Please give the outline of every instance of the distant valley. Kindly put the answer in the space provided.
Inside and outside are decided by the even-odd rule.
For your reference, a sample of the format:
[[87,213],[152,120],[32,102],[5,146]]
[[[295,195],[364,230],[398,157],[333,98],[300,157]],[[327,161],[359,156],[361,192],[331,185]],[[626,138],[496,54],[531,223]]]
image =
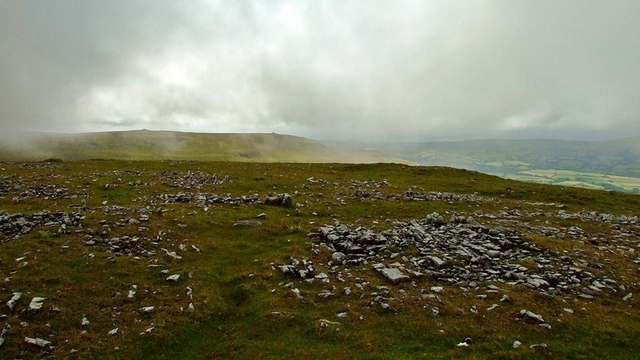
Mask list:
[[618,140],[594,142],[557,140],[483,140],[413,143],[368,144],[350,145],[334,143],[331,145],[354,149],[366,149],[387,157],[406,159],[421,165],[434,166],[448,166],[477,171],[506,178],[531,182],[640,193],[640,136]]

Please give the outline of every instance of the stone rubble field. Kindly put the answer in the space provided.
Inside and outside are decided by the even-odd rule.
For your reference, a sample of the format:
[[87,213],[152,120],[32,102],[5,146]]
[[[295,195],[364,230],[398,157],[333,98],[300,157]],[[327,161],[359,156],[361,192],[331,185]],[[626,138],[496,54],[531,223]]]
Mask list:
[[[310,248],[317,256],[323,248],[330,252],[330,260],[325,263],[317,263],[307,258],[291,258],[290,263],[278,265],[278,269],[292,281],[285,285],[299,300],[306,301],[296,284],[317,282],[324,284],[324,290],[306,295],[316,301],[336,296],[354,296],[366,300],[365,307],[375,307],[396,312],[408,303],[426,300],[434,317],[442,315],[438,305],[443,303],[440,294],[446,291],[462,296],[477,299],[477,304],[468,309],[458,308],[460,314],[474,314],[500,311],[501,304],[512,302],[507,289],[526,287],[548,297],[560,296],[567,304],[580,304],[579,300],[592,300],[604,293],[630,303],[638,283],[629,281],[623,276],[617,277],[601,262],[609,262],[604,254],[616,254],[635,264],[640,264],[640,257],[635,251],[639,249],[640,221],[637,216],[618,216],[593,212],[568,213],[563,210],[529,213],[505,208],[493,214],[478,210],[472,216],[468,214],[451,215],[448,220],[436,212],[419,219],[386,221],[392,224],[392,229],[383,230],[339,223],[327,224],[308,234],[314,241]],[[539,247],[522,237],[531,234],[539,234],[563,241],[596,244],[603,242],[614,246],[598,245],[596,253],[588,253],[579,249],[572,251],[555,251]],[[574,219],[608,228],[612,235],[608,239],[599,234],[588,234],[578,227],[560,228],[545,226],[531,226],[526,222],[535,218]],[[400,198],[412,201],[484,201],[476,196],[444,193],[415,194],[410,190]],[[513,315],[514,320],[532,324],[551,330],[552,326],[539,315],[525,309]],[[374,286],[356,274],[363,271],[376,272],[386,280],[386,285]],[[426,277],[434,286],[422,287],[415,283]],[[561,204],[534,204],[552,208],[563,208]],[[532,348],[547,348],[547,344],[531,344]],[[565,313],[574,314],[573,308],[563,308]],[[357,190],[354,195],[362,196],[363,191]],[[481,224],[475,218],[486,220]],[[399,286],[405,282],[411,286]]]

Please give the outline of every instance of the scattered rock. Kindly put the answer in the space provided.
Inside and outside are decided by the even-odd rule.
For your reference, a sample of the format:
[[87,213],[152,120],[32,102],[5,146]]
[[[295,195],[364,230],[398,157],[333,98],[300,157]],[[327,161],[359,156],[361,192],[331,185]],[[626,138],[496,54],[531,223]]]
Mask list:
[[346,256],[344,253],[340,252],[334,252],[332,255],[332,259],[335,263],[340,264],[345,260]]
[[[582,263],[569,257],[541,248],[523,239],[512,229],[500,226],[489,227],[467,217],[453,215],[447,224],[438,213],[431,213],[423,219],[393,222],[394,228],[386,230],[366,229],[362,226],[352,229],[347,225],[336,222],[332,225],[324,225],[310,236],[318,236],[320,244],[329,248],[332,254],[339,253],[332,263],[345,267],[362,265],[366,262],[380,263],[384,268],[392,268],[384,264],[385,256],[391,247],[400,249],[415,248],[418,254],[408,257],[396,266],[404,275],[429,276],[438,281],[450,284],[488,282],[499,282],[514,285],[526,285],[548,296],[571,294],[584,298],[593,298],[594,294],[607,289],[615,291],[603,278],[599,278],[592,272],[582,270]],[[502,218],[514,219],[525,215],[516,210],[504,210],[499,213]],[[521,264],[526,261],[535,263],[539,271],[533,271]],[[496,218],[494,215],[483,213],[483,218]],[[392,253],[387,258],[395,260],[396,254]],[[509,297],[505,295],[501,300],[508,301]],[[492,291],[505,291],[497,287]]]
[[39,297],[33,297],[29,305],[29,310],[34,311],[38,311],[42,308],[43,304],[46,299],[47,298]]
[[303,298],[299,289],[295,288],[294,288],[290,290],[292,291],[291,292],[295,294],[298,299],[303,300]]
[[166,255],[173,259],[178,260],[182,259],[182,256],[178,255],[175,251],[171,251],[171,252],[164,248],[160,249],[165,252]]
[[522,316],[525,321],[530,320],[534,322],[541,323],[545,323],[545,322],[542,316],[534,313],[530,311],[524,309],[519,312],[520,316]]
[[137,291],[137,285],[133,284],[130,289],[127,296],[128,299],[133,299]]
[[13,295],[10,300],[6,303],[10,310],[13,310],[15,306],[21,297],[22,296],[22,292],[14,292]]
[[390,281],[394,284],[397,284],[410,281],[410,277],[405,274],[401,273],[403,272],[396,268],[382,268],[377,270]]
[[546,350],[548,349],[548,345],[545,343],[541,343],[539,344],[534,344],[530,346],[531,349],[538,350]]
[[254,227],[261,226],[262,224],[262,222],[255,220],[238,220],[240,221],[236,221],[233,225],[233,227]]
[[139,312],[142,313],[152,313],[155,309],[155,307],[153,306],[147,306],[139,309]]
[[265,198],[264,204],[273,206],[292,207],[293,205],[293,201],[291,195],[290,195],[286,193],[282,193],[284,194],[270,195]]
[[327,328],[330,326],[335,326],[342,325],[338,322],[336,322],[325,319],[321,319],[317,321],[319,322],[321,328]]
[[327,290],[322,290],[319,294],[318,292],[318,297],[322,298],[323,299],[327,299],[325,298],[332,297],[334,295],[331,291]]
[[10,214],[5,211],[0,211],[0,232],[5,236],[0,238],[0,242],[6,242],[28,234],[37,227],[42,226],[57,229],[57,233],[66,233],[71,228],[79,227],[82,223],[85,217],[78,213],[66,213],[61,211],[51,212],[44,210],[32,215],[25,215],[21,213]]
[[11,327],[11,326],[9,323],[5,323],[5,324],[1,332],[0,333],[0,345],[1,347],[5,340],[4,338],[4,335],[8,332]]
[[33,345],[38,347],[43,348],[51,346],[51,342],[40,338],[35,338],[25,337],[23,341],[27,344]]

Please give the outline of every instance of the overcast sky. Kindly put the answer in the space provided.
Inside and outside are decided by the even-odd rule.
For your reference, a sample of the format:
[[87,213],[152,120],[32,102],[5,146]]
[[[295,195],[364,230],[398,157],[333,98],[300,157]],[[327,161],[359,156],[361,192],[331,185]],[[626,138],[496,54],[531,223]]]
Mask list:
[[299,0],[173,1],[0,0],[0,123],[5,133],[11,130],[74,132],[143,129],[207,132],[276,132],[326,140],[383,141],[414,141],[489,138],[552,138],[597,140],[640,135],[640,0],[424,1],[303,1]]

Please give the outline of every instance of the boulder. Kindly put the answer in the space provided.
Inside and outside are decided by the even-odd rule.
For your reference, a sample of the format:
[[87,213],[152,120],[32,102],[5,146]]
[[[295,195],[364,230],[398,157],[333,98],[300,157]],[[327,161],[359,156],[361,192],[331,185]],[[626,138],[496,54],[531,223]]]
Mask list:
[[262,224],[262,222],[255,220],[240,220],[233,224],[233,227],[243,226],[244,227],[254,227],[261,226]]
[[287,193],[282,193],[284,194],[270,195],[265,198],[264,204],[267,205],[273,206],[292,207],[293,203],[292,196]]
[[410,281],[410,277],[402,272],[400,269],[396,268],[386,268],[386,267],[378,270],[381,274],[394,284],[397,284]]

